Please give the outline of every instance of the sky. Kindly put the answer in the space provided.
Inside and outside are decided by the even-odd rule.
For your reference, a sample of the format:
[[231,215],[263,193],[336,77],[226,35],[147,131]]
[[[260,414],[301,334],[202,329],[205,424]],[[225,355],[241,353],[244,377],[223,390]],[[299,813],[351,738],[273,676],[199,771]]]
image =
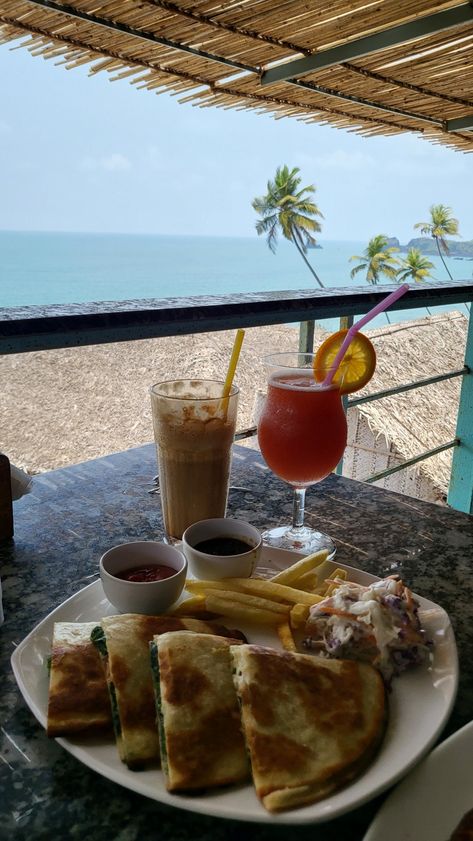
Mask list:
[[383,138],[366,138],[338,129],[257,114],[180,104],[175,96],[136,89],[125,80],[111,83],[108,73],[101,73],[89,78],[87,68],[70,70],[5,44],[0,47],[0,145],[1,175],[0,230],[106,232],[239,237],[256,236],[252,198],[263,193],[279,165],[299,166],[303,183],[316,185],[315,200],[324,216],[320,239],[365,241],[377,233],[398,236],[402,243],[415,236],[414,223],[428,219],[430,204],[441,203],[452,207],[464,239],[473,238],[471,199],[473,192],[473,156],[436,146],[411,135]]

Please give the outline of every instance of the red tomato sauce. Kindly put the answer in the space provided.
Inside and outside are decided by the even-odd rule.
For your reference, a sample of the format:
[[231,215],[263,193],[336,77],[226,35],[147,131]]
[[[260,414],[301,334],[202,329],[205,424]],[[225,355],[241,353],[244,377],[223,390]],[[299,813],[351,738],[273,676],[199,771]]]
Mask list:
[[167,565],[161,564],[149,564],[151,565],[135,568],[131,568],[115,574],[115,577],[133,582],[146,582],[162,580],[172,576],[176,574],[177,570]]

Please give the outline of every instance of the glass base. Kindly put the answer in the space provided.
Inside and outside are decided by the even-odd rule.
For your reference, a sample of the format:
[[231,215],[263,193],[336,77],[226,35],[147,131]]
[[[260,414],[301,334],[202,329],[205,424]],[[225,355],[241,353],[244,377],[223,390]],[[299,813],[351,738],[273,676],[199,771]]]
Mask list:
[[280,526],[263,532],[262,537],[264,544],[278,548],[286,549],[304,554],[310,554],[325,549],[329,552],[328,559],[332,559],[336,553],[336,546],[329,536],[316,530],[307,527],[295,528],[288,526]]

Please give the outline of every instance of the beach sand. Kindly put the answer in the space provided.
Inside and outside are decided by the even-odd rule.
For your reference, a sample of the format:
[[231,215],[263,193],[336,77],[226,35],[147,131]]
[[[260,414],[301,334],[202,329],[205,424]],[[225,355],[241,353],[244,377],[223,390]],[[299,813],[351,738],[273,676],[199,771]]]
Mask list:
[[[234,330],[222,332],[19,354],[0,357],[0,451],[6,453],[12,463],[33,474],[84,461],[153,441],[149,388],[154,382],[179,377],[225,378],[235,334]],[[272,352],[298,349],[298,329],[279,325],[247,329],[235,380],[241,391],[237,430],[252,426],[255,395],[265,386],[266,376],[262,358]]]

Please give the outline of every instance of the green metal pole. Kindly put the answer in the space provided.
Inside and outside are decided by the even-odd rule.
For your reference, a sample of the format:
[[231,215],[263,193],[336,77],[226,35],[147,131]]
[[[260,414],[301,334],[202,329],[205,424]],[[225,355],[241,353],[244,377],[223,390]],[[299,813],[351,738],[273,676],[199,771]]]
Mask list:
[[315,322],[311,320],[307,321],[301,322],[299,328],[299,353],[312,353],[314,346],[314,336]]
[[465,364],[469,370],[464,375],[461,389],[457,422],[456,436],[460,444],[454,450],[448,498],[448,504],[457,510],[467,513],[473,513],[473,319],[470,314],[465,357]]

